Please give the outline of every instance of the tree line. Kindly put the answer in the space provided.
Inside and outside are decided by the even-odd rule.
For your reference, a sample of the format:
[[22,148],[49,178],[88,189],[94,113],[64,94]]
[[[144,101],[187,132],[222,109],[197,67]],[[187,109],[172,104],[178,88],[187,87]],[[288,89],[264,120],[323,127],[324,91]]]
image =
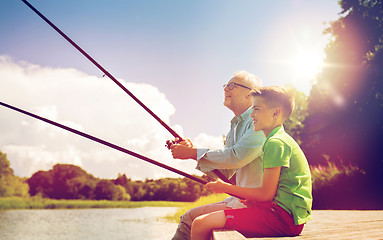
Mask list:
[[[119,174],[116,179],[99,179],[88,173],[78,166],[67,164],[55,164],[52,169],[47,171],[39,171],[35,173],[29,178],[22,179],[14,175],[13,171],[5,154],[0,151],[0,197],[13,196],[19,196],[23,197],[32,196],[39,196],[44,198],[59,199],[79,199],[102,200],[120,200],[143,201],[195,201],[201,196],[209,194],[203,185],[187,178],[164,178],[156,180],[148,179],[144,181],[134,181],[123,174]],[[203,176],[202,178],[207,181],[213,180],[207,176]]]

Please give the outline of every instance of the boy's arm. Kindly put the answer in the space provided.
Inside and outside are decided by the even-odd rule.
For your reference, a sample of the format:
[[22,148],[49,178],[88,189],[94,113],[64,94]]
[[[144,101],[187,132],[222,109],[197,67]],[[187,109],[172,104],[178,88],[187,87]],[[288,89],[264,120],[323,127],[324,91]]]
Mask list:
[[263,182],[262,187],[257,188],[253,188],[241,187],[233,185],[226,183],[219,179],[214,182],[206,183],[205,187],[210,190],[217,193],[225,193],[232,194],[236,196],[241,197],[245,199],[257,202],[268,202],[273,201],[275,196],[279,180],[280,172],[282,167],[275,167],[271,168],[265,168],[263,175]]

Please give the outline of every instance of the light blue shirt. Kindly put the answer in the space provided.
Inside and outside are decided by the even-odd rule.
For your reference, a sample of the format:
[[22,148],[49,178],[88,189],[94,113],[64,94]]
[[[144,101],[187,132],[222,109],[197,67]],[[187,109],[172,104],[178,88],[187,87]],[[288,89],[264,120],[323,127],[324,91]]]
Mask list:
[[250,116],[252,109],[250,108],[238,117],[234,117],[231,121],[231,127],[229,132],[227,135],[224,149],[197,149],[197,158],[198,160],[197,169],[206,173],[215,169],[219,169],[224,175],[230,178],[232,176],[236,173],[236,185],[244,187],[254,188],[262,186],[262,153],[262,147],[266,138],[265,137],[262,131],[254,132],[252,123],[253,125],[252,119]]

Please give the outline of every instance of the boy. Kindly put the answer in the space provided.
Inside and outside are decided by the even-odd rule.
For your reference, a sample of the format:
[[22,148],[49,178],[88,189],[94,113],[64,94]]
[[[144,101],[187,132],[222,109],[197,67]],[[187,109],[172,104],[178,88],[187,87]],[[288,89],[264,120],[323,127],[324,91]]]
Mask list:
[[[228,83],[223,85],[224,95],[224,106],[228,108],[234,115],[230,122],[230,129],[227,135],[224,148],[215,149],[206,149],[193,147],[192,141],[186,140],[171,146],[172,156],[178,159],[192,159],[197,161],[197,169],[203,172],[208,173],[217,168],[230,178],[235,172],[235,177],[236,185],[244,187],[253,188],[262,186],[262,147],[266,138],[262,131],[254,132],[250,115],[252,111],[252,98],[251,94],[252,89],[260,87],[262,82],[254,75],[245,71],[237,71],[233,76]],[[208,204],[191,209],[181,216],[179,224],[172,240],[190,240],[192,223],[196,217],[213,212],[221,210],[242,208],[246,207],[237,197],[228,197],[222,201]]]
[[249,237],[280,236],[295,236],[301,233],[306,222],[311,219],[311,209],[312,201],[311,190],[312,186],[310,170],[304,154],[292,137],[285,132],[282,124],[287,120],[294,108],[294,100],[284,87],[265,87],[252,91],[253,101],[251,117],[253,121],[253,127],[255,131],[263,131],[267,139],[263,146],[263,182],[260,188],[248,188],[231,185],[219,180],[206,184],[206,188],[218,193],[224,192],[244,198],[248,208],[224,210],[202,215],[194,220],[191,228],[192,239],[209,239],[210,234],[213,229],[225,228],[234,229]]

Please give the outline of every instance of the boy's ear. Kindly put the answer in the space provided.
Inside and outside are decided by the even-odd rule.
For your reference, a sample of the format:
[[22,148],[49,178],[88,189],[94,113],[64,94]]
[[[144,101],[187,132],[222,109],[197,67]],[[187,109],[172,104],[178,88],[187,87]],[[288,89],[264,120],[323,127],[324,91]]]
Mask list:
[[279,118],[282,114],[282,112],[280,107],[276,107],[273,114],[273,118],[275,119]]

